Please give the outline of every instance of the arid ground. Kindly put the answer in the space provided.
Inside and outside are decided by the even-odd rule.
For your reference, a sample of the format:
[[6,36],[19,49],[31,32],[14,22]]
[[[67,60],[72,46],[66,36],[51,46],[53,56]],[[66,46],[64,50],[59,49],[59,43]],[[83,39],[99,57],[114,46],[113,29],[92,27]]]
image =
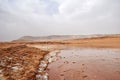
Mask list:
[[29,41],[21,41],[1,42],[0,45],[0,80],[120,80],[120,35],[108,35],[110,36],[96,37],[75,39],[61,40],[57,40]]

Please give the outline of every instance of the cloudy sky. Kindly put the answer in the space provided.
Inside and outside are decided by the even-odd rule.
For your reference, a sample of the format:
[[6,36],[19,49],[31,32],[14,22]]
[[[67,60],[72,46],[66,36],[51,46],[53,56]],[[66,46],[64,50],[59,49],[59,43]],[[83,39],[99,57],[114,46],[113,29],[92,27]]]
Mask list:
[[0,0],[0,41],[17,39],[18,38],[22,36],[30,35],[34,36],[51,35],[68,35],[95,34],[120,34],[120,0]]

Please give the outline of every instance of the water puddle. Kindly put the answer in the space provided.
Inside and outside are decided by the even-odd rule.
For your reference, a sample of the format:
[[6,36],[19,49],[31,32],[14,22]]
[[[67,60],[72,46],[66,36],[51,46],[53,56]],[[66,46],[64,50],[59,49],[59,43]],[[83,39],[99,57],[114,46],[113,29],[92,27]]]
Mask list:
[[[46,68],[46,72],[48,73],[49,80],[120,80],[120,49],[100,49],[82,48],[78,48],[74,49],[68,49],[62,50],[55,52],[54,52],[48,55],[53,55],[50,57],[51,56],[46,56],[45,58],[49,64],[48,65]],[[47,80],[46,78],[45,80]]]

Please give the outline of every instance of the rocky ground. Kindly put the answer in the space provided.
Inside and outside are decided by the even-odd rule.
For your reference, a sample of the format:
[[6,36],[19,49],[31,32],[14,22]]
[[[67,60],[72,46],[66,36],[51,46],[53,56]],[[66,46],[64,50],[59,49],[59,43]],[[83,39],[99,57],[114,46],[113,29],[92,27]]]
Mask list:
[[37,71],[39,67],[38,64],[39,66],[41,59],[44,57],[42,56],[48,53],[48,51],[44,51],[36,48],[30,47],[28,47],[24,45],[19,45],[21,46],[17,46],[6,48],[1,48],[0,51],[0,80],[37,80],[36,77],[36,76],[38,73],[38,71]]

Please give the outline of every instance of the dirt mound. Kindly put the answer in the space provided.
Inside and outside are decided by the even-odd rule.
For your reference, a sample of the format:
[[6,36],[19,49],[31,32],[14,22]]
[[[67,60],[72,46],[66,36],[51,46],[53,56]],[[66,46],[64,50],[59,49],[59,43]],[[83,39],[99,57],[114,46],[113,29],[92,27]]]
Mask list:
[[37,71],[35,70],[37,70],[39,63],[39,62],[43,57],[44,55],[48,53],[48,51],[44,51],[36,48],[30,47],[28,47],[24,45],[20,45],[20,46],[5,48],[0,49],[0,80],[36,80],[35,75],[36,77]]

